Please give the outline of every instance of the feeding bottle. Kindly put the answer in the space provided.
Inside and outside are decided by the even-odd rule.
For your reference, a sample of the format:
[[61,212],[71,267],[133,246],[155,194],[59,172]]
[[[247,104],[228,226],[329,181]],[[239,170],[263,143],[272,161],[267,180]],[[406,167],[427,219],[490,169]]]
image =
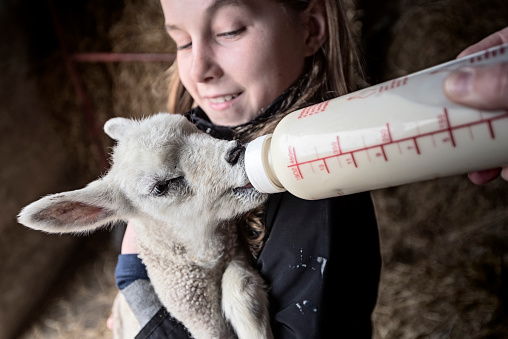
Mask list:
[[443,91],[443,81],[451,71],[468,65],[477,66],[508,61],[508,43],[459,59],[299,110],[287,115],[276,127],[273,134],[260,137],[247,144],[245,159],[246,172],[253,186],[263,193],[273,193],[287,191],[300,198],[313,200],[378,189],[501,166],[508,164],[508,111],[481,111],[456,104],[448,100]]

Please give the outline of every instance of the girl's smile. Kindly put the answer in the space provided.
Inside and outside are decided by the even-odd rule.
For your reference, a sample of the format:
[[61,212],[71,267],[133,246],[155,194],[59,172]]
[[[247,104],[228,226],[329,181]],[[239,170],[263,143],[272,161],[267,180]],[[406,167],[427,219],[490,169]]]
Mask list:
[[243,93],[236,93],[234,94],[220,95],[216,96],[204,97],[206,101],[207,100],[210,107],[215,110],[218,111],[224,110],[235,104],[236,100]]

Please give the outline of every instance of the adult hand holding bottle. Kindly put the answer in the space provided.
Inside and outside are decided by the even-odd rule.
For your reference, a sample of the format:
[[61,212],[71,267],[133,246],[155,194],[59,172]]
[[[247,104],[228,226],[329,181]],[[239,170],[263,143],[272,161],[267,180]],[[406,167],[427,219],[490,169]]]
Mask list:
[[[493,65],[478,67],[465,67],[451,73],[445,81],[444,86],[444,90],[449,99],[455,102],[475,108],[485,110],[491,110],[508,109],[508,63],[504,62]],[[458,57],[463,57],[508,42],[508,26],[464,50]],[[483,184],[493,180],[500,174],[506,180],[508,180],[508,165],[502,168],[493,169],[469,173],[469,177],[472,182],[476,184]]]

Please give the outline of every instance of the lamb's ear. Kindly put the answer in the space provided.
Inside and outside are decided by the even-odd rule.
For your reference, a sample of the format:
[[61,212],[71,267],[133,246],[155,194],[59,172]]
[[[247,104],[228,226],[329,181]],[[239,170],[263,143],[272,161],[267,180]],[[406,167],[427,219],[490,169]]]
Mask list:
[[89,231],[117,220],[121,219],[126,214],[121,212],[126,210],[121,201],[126,201],[118,196],[119,194],[110,189],[102,178],[93,182],[83,189],[46,196],[22,209],[18,216],[18,221],[25,226],[50,233],[67,233]]
[[104,129],[105,133],[113,139],[118,141],[121,140],[128,130],[131,129],[136,122],[130,119],[118,117],[109,119],[105,124]]

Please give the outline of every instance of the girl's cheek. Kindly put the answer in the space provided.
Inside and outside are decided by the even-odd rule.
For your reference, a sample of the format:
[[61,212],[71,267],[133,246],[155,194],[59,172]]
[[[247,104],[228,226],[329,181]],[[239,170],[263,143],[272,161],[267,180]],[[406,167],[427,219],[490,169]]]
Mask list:
[[177,57],[177,67],[179,76],[181,81],[186,88],[188,86],[188,82],[190,75],[190,71],[188,59],[187,61],[185,57]]

